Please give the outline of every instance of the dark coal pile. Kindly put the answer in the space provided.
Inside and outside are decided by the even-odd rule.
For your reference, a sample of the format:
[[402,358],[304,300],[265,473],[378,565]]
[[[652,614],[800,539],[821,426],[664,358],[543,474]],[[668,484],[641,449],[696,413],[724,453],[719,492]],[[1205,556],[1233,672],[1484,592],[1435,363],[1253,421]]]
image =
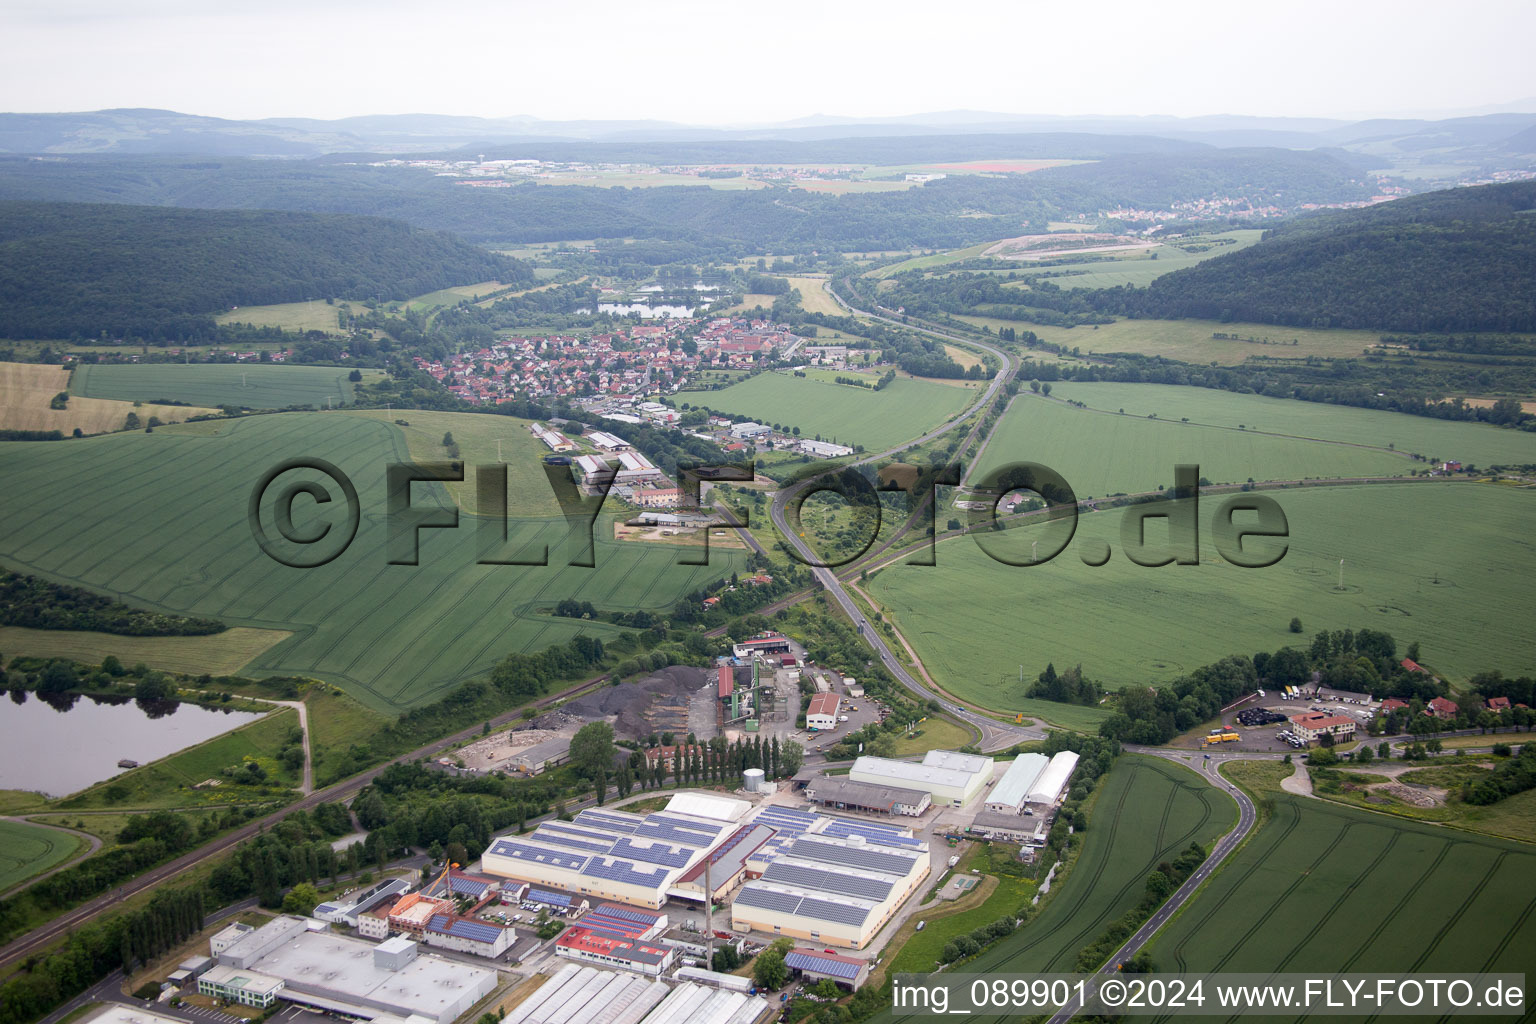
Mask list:
[[560,728],[569,724],[573,717],[586,721],[606,720],[612,722],[617,736],[637,740],[654,732],[688,733],[688,701],[716,680],[713,671],[689,666],[670,666],[655,672],[639,681],[614,687],[606,686],[570,701],[557,710],[534,719],[532,723],[537,728]]

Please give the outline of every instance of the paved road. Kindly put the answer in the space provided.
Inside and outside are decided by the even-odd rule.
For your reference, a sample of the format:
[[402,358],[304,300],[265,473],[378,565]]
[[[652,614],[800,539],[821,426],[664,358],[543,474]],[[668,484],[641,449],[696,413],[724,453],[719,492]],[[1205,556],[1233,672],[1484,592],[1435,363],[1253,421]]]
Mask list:
[[[813,566],[813,575],[839,604],[888,671],[905,687],[925,700],[937,700],[950,713],[978,729],[982,737],[981,748],[985,750],[1003,749],[1025,740],[1044,738],[1043,730],[1000,722],[935,691],[913,676],[897,658],[876,630],[866,622],[864,615],[842,582],[830,568]],[[1001,372],[994,377],[975,403],[956,417],[915,439],[857,460],[849,465],[858,466],[877,462],[909,447],[925,443],[950,431],[992,400],[1008,377],[1008,372]],[[775,491],[769,513],[781,536],[798,551],[805,562],[814,563],[820,560],[802,537],[787,522],[786,511],[790,501],[806,484]],[[1006,368],[1012,369],[1013,360],[1006,352],[981,342],[949,336],[921,328],[910,328],[942,338],[981,348],[998,358]],[[827,286],[828,290],[846,309],[902,326],[900,321],[859,310],[851,306]]]
[[[1223,789],[1233,797],[1239,806],[1240,813],[1237,825],[1218,841],[1208,857],[1185,882],[1109,959],[1098,973],[1105,976],[1115,974],[1118,965],[1136,954],[1155,934],[1194,894],[1246,837],[1256,824],[1256,810],[1250,798],[1237,787],[1219,774],[1218,765],[1229,760],[1254,759],[1235,756],[1227,757],[1212,755],[1208,760],[1203,758],[1196,770],[1211,784]],[[1151,755],[1181,762],[1191,753],[1160,748],[1125,746],[1125,752]],[[1075,998],[1049,1019],[1048,1024],[1064,1024],[1081,1010],[1081,1001]],[[1277,754],[1272,759],[1284,757]]]

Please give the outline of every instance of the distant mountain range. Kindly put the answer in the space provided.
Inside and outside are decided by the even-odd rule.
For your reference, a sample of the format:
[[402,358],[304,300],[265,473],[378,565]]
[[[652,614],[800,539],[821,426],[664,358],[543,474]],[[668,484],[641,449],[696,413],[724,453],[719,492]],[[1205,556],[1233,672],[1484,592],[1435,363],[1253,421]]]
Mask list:
[[[1221,147],[1342,148],[1390,163],[1394,155],[1445,151],[1464,158],[1484,153],[1501,158],[1536,155],[1536,113],[1497,113],[1442,119],[1373,119],[1353,122],[1311,118],[1272,118],[1229,115],[1188,118],[1023,116],[974,111],[950,111],[891,118],[848,118],[820,115],[777,124],[728,128],[694,126],[662,121],[557,121],[519,116],[496,119],[434,114],[369,115],[332,120],[297,118],[232,120],[154,109],[117,109],[78,113],[0,113],[0,154],[191,154],[290,158],[352,153],[473,155],[479,149],[589,143],[611,150],[612,159],[623,160],[625,148],[636,145],[735,142],[807,143],[870,137],[1087,135],[1141,138],[1146,151],[1167,150],[1170,142]],[[1047,156],[1042,152],[994,155]]]

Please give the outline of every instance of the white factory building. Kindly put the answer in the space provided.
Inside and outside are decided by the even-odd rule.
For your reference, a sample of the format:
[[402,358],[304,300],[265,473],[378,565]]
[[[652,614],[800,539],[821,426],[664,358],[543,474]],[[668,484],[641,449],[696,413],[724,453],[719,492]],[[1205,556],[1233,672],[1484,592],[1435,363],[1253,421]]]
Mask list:
[[376,945],[326,931],[312,931],[306,918],[282,916],[257,929],[247,929],[231,942],[214,939],[210,944],[221,964],[237,971],[282,981],[276,995],[282,1000],[365,1020],[420,1017],[438,1024],[451,1024],[497,987],[496,972],[431,955],[419,955],[417,943],[401,937]]
[[867,833],[839,835],[805,832],[777,847],[759,878],[744,883],[731,906],[731,928],[811,940],[816,944],[858,949],[867,945],[930,873],[928,845],[893,830],[886,835],[891,846]]
[[1031,786],[1026,796],[1026,803],[1037,813],[1053,806],[1061,797],[1065,791],[1079,759],[1076,753],[1069,751],[1063,751],[1053,756],[1048,765]]
[[988,795],[985,802],[985,809],[990,812],[1005,814],[1023,814],[1026,804],[1026,799],[1036,781],[1046,769],[1050,759],[1039,753],[1026,753],[1018,756],[1009,766]]
[[802,440],[795,445],[796,449],[802,453],[822,458],[834,458],[853,454],[854,448],[830,442],[811,440]]
[[598,448],[605,451],[614,452],[627,449],[631,447],[629,443],[615,435],[602,431],[591,431],[585,435],[586,439]]
[[705,854],[736,833],[749,805],[744,801],[693,794],[678,794],[664,811],[643,815],[601,808],[584,809],[570,822],[556,820],[543,823],[530,835],[497,838],[482,856],[482,872],[593,898],[655,909],[662,907],[672,889]]
[[929,750],[920,764],[870,756],[858,757],[847,777],[854,781],[927,792],[937,806],[963,806],[983,791],[993,775],[994,760],[988,757],[941,750]]
[[670,987],[664,982],[572,963],[562,966],[548,981],[506,1014],[503,1024],[751,1024],[767,1015],[771,1007],[766,998],[732,990],[710,987],[689,981]]

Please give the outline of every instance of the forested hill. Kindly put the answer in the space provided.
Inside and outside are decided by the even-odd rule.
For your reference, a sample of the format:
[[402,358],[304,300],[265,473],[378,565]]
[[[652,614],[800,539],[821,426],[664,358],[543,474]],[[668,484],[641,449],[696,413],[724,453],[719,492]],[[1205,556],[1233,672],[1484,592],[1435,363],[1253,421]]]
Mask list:
[[20,201],[0,203],[0,338],[48,338],[101,335],[181,340],[205,337],[214,330],[213,315],[233,307],[326,298],[401,299],[446,287],[488,281],[533,281],[527,266],[442,234],[375,217],[268,211],[238,211]]
[[1099,292],[1095,300],[1107,309],[1144,316],[1226,319],[1296,326],[1325,326],[1409,332],[1482,331],[1536,331],[1536,180],[1434,192],[1363,209],[1302,218],[1272,231],[1256,245],[1156,279],[1145,291]]

